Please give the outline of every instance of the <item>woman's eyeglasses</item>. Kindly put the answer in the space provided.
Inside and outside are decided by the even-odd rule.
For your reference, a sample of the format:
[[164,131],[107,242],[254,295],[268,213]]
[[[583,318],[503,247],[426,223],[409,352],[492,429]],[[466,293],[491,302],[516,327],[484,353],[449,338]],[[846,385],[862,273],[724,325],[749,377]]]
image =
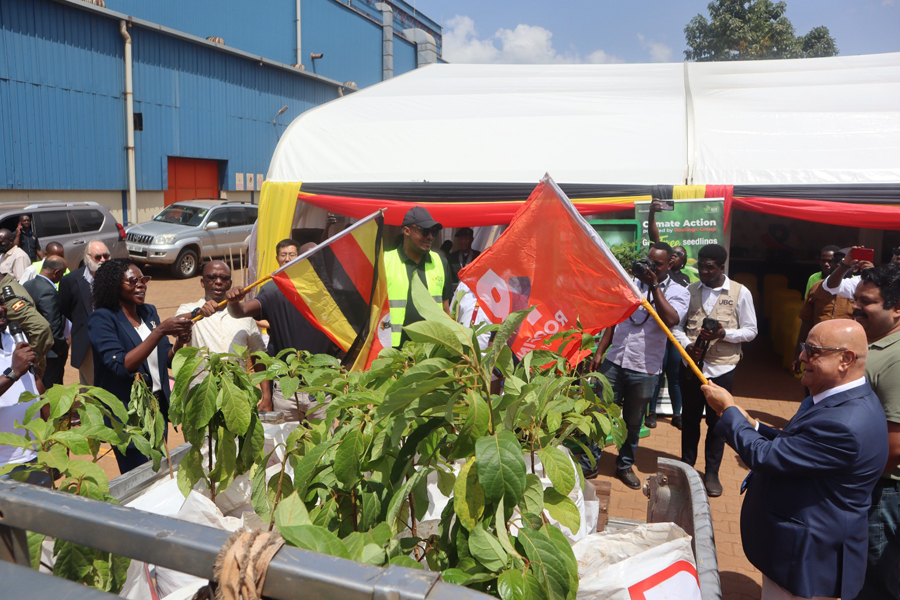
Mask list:
[[232,277],[230,275],[212,274],[206,274],[203,276],[208,282],[213,283],[220,278],[223,282],[227,283],[232,281]]
[[151,276],[133,277],[134,276],[124,278],[123,283],[131,287],[135,287],[139,284],[143,284],[145,285],[151,280]]

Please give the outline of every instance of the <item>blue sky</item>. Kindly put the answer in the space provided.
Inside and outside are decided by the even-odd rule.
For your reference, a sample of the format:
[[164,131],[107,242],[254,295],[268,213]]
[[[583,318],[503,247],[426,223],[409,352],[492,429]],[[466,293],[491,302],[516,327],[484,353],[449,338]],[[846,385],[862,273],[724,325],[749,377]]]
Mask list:
[[[598,62],[681,62],[686,48],[683,31],[685,25],[698,13],[707,15],[707,0],[408,0],[416,8],[444,26],[444,56],[449,62],[468,63],[502,62],[513,63]],[[817,25],[827,25],[842,55],[900,52],[900,0],[786,0],[788,16],[799,36]]]

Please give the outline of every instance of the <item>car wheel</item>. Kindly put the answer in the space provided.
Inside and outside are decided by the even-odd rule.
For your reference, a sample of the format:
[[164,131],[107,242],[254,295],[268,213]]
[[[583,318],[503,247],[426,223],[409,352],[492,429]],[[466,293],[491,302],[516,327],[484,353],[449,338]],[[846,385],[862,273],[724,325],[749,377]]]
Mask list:
[[197,253],[193,250],[186,248],[180,252],[175,262],[172,266],[172,273],[176,278],[183,279],[190,278],[196,275],[199,269],[199,258]]

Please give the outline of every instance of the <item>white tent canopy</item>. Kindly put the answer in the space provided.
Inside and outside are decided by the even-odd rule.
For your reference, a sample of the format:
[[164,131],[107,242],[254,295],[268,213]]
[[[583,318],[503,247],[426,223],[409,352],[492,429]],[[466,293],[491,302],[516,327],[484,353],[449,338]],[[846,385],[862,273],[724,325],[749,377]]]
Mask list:
[[331,183],[475,182],[534,183],[548,171],[560,183],[656,185],[669,184],[782,185],[900,183],[900,53],[796,60],[700,63],[585,65],[434,65],[411,72],[304,113],[289,126],[277,146],[267,178],[272,181]]

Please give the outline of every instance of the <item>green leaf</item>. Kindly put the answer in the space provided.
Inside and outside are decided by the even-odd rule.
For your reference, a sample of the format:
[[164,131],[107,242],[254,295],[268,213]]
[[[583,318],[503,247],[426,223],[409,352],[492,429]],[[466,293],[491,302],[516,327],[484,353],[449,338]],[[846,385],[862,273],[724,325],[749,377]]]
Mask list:
[[28,531],[27,534],[27,539],[32,569],[38,570],[40,566],[41,553],[43,541],[46,539],[46,535]]
[[389,562],[390,565],[423,570],[425,568],[422,564],[405,555],[402,555],[391,558]]
[[495,365],[497,369],[498,367],[502,374],[507,377],[512,375],[515,371],[514,356],[512,351],[508,345],[504,345],[498,354]]
[[56,558],[52,571],[55,576],[75,581],[81,581],[92,570],[95,551],[90,548],[65,541],[57,539],[54,546],[54,551]]
[[333,470],[335,477],[348,489],[355,485],[361,477],[361,465],[368,442],[367,437],[364,432],[355,427],[340,441],[335,454]]
[[484,490],[478,480],[476,460],[468,460],[463,464],[454,484],[453,492],[454,510],[461,525],[467,530],[472,530],[483,515],[485,504]]
[[74,459],[69,462],[65,471],[70,477],[77,479],[82,479],[91,481],[97,485],[103,493],[109,493],[108,478],[105,472],[98,464],[85,460]]
[[110,392],[102,388],[97,387],[89,388],[91,395],[102,403],[110,411],[111,411],[117,420],[122,423],[126,423],[128,420],[127,410],[124,404],[114,395]]
[[331,448],[331,443],[324,443],[316,446],[312,449],[295,463],[291,462],[294,469],[294,487],[302,497],[306,495],[307,488],[321,468],[319,462],[324,454]]
[[205,478],[205,475],[202,464],[202,456],[198,447],[192,447],[185,456],[179,465],[177,478],[178,486],[183,495],[187,497],[195,484],[200,480]]
[[539,477],[530,473],[526,475],[526,485],[522,505],[524,512],[540,515],[544,508],[543,485]]
[[292,401],[295,394],[299,388],[301,382],[299,377],[286,376],[279,378],[278,382],[279,388],[280,388],[285,399]]
[[552,433],[558,431],[561,425],[562,421],[562,416],[560,412],[551,409],[547,412],[546,419],[546,423],[547,431]]
[[223,427],[219,427],[217,431],[215,450],[215,464],[212,472],[209,473],[209,479],[217,482],[216,490],[219,492],[223,491],[229,486],[236,475],[236,465],[237,447],[235,439],[231,433]]
[[445,312],[441,302],[435,302],[419,277],[413,277],[411,284],[411,295],[413,304],[424,322],[439,323],[449,328],[463,347],[471,345],[471,330],[460,325]]
[[231,432],[239,436],[245,435],[250,425],[251,415],[251,409],[246,393],[240,390],[227,376],[221,379],[222,385],[216,400],[216,408],[222,411],[226,426]]
[[469,579],[470,575],[467,573],[457,568],[445,569],[441,574],[442,581],[456,585],[464,585]]
[[538,451],[545,473],[551,482],[556,491],[566,497],[574,488],[576,481],[576,476],[572,463],[566,453],[556,447],[548,447]]
[[528,594],[524,575],[520,571],[513,569],[509,569],[501,573],[498,579],[498,590],[501,600],[525,600]]
[[483,363],[489,373],[494,367],[502,348],[506,346],[509,339],[514,332],[517,331],[521,324],[534,307],[512,313],[500,326],[492,343],[492,345]]
[[287,543],[296,547],[341,558],[350,559],[349,553],[346,547],[338,537],[323,527],[309,524],[286,527],[285,529],[277,527]]
[[544,505],[550,516],[556,520],[561,524],[569,528],[571,532],[576,533],[580,528],[580,514],[574,502],[567,496],[562,495],[555,488],[546,488],[544,491]]
[[438,469],[437,472],[437,483],[439,491],[445,496],[449,497],[452,495],[456,478],[454,474],[449,472]]
[[32,446],[33,442],[22,436],[7,432],[0,432],[0,445],[4,445],[22,448],[28,448]]
[[478,477],[486,497],[490,501],[495,502],[502,498],[506,500],[509,506],[517,505],[524,493],[525,483],[526,467],[518,441],[513,433],[508,430],[503,430],[492,436],[483,437],[477,440],[475,449]]
[[560,551],[548,536],[544,532],[528,529],[520,529],[517,538],[530,562],[530,569],[537,575],[539,579],[547,582],[547,595],[550,600],[563,600],[568,597],[570,590],[570,580],[566,560],[559,555]]
[[438,322],[426,321],[420,321],[404,327],[404,331],[412,341],[422,343],[432,343],[446,348],[458,355],[465,355],[465,350],[453,330],[448,326]]
[[216,411],[216,403],[218,394],[219,378],[211,373],[198,385],[192,389],[189,398],[184,417],[186,421],[190,422],[192,427],[198,430],[207,426]]
[[498,539],[484,529],[484,524],[482,523],[470,530],[469,543],[469,549],[473,557],[481,563],[484,567],[490,571],[497,571],[506,566],[509,559],[507,552],[503,548]]
[[[413,473],[409,478],[394,494],[389,504],[385,520],[395,531],[400,531],[396,522],[402,508],[408,501],[408,497],[413,488],[421,481],[427,478],[427,474],[433,469],[430,468],[421,468]],[[398,525],[401,526],[406,525],[403,523]]]
[[578,564],[572,546],[560,529],[546,523],[541,529],[555,545],[558,552],[557,556],[563,559],[569,575],[569,582],[570,596],[578,587],[579,580],[578,571]]
[[64,446],[59,444],[54,444],[46,451],[38,451],[37,462],[44,464],[51,468],[56,469],[62,472],[68,468],[69,464],[68,452]]
[[[279,531],[285,539],[289,539],[289,536],[296,538],[303,535],[303,531],[298,529],[299,527],[312,525],[310,518],[305,505],[297,493],[293,493],[288,496],[281,498],[275,512],[275,524]],[[273,478],[277,478],[276,474]]]

